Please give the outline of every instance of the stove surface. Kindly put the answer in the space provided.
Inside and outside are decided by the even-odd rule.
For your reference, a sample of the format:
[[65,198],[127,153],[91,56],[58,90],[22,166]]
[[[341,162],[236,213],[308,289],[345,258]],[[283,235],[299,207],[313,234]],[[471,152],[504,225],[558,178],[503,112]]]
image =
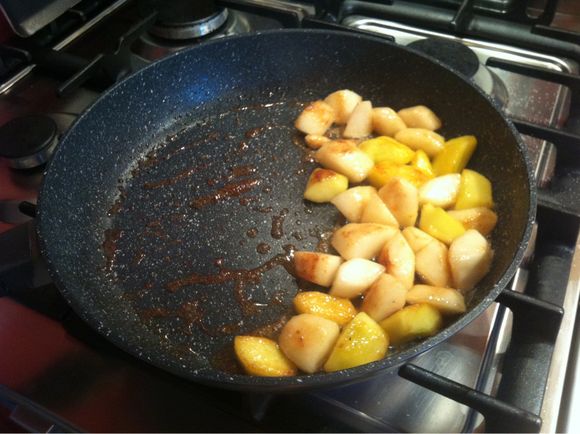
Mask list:
[[[92,431],[332,431],[469,432],[486,430],[484,421],[477,411],[407,381],[392,371],[368,381],[343,388],[290,396],[250,395],[209,388],[180,380],[124,354],[92,331],[70,311],[48,279],[37,252],[32,265],[28,265],[26,283],[41,288],[44,302],[38,304],[37,297],[14,289],[14,297],[0,297],[0,347],[9,348],[10,357],[0,357],[0,383],[17,394],[0,389],[15,403],[11,418],[21,426],[34,432],[51,426]],[[522,347],[510,345],[510,336],[521,334],[519,322],[504,305],[495,304],[454,338],[413,360],[413,364],[480,391],[504,397],[508,402],[544,416],[544,431],[556,431],[567,359],[550,364],[554,344],[561,355],[569,352],[576,312],[572,308],[578,301],[578,273],[580,258],[577,249],[578,215],[541,204],[538,216],[538,239],[535,251],[511,283],[512,289],[567,307],[566,326],[556,344],[530,339]],[[55,93],[63,80],[46,74],[42,69],[29,67],[7,84],[0,85],[0,125],[19,115],[43,112],[56,120],[62,135],[76,116],[97,99],[100,91],[91,86],[81,86],[59,97]],[[505,111],[514,118],[556,128],[570,125],[573,131],[580,132],[580,103],[565,86],[490,67],[506,89]],[[459,40],[473,50],[482,64],[495,57],[553,71],[578,74],[578,65],[570,59],[470,37],[453,37],[390,20],[350,14],[342,18],[343,25],[394,37],[396,42],[405,45],[431,35]],[[580,174],[575,160],[548,140],[525,136],[534,164],[536,178],[548,197],[569,203],[580,191],[580,186],[564,174]],[[135,1],[112,2],[111,11],[88,24],[83,35],[62,40],[54,48],[90,59],[106,47],[110,47],[138,20]],[[42,168],[18,172],[9,168],[6,161],[0,161],[0,200],[34,200],[42,178]],[[260,31],[286,25],[275,18],[255,15],[244,9],[230,13],[226,26],[232,26],[231,16],[239,18],[236,29]],[[131,69],[138,69],[148,62],[136,48],[146,41],[150,50],[156,51],[161,44],[150,36],[142,36],[132,44]],[[307,14],[313,8],[293,2],[264,1],[255,3],[278,5]],[[554,395],[526,396],[528,386],[545,389]],[[522,365],[533,372],[525,386],[526,379],[515,380]],[[558,18],[572,26],[567,9]],[[0,233],[13,228],[13,224],[0,222]],[[535,360],[528,360],[526,350],[540,354]],[[516,362],[506,368],[503,363],[507,356]],[[182,48],[180,43],[174,43],[166,53]],[[507,387],[501,378],[514,378]]]

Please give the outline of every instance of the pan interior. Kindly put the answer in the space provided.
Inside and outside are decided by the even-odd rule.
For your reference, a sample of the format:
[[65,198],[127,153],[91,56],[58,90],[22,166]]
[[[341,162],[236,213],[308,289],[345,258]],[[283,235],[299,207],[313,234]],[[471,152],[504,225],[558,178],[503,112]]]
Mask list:
[[[121,347],[142,358],[186,377],[211,381],[214,372],[236,370],[227,361],[232,335],[251,332],[272,335],[291,310],[291,299],[299,288],[286,270],[288,252],[294,249],[316,250],[339,216],[330,205],[315,205],[302,201],[303,188],[314,163],[298,141],[292,123],[305,103],[341,88],[350,88],[379,106],[401,108],[422,103],[432,108],[445,122],[441,133],[448,138],[468,133],[478,136],[479,144],[470,166],[492,180],[499,222],[494,233],[495,259],[491,270],[475,291],[463,320],[490,303],[519,249],[530,215],[530,188],[525,156],[513,133],[497,110],[474,88],[443,67],[409,51],[371,38],[339,33],[288,31],[226,39],[183,52],[153,65],[112,89],[83,115],[60,144],[47,175],[41,196],[40,231],[45,257],[62,292],[84,318]],[[401,362],[395,355],[369,366],[371,371]],[[216,376],[213,380],[222,386],[232,378]],[[428,349],[420,343],[405,354]],[[430,341],[444,339],[446,331]],[[261,56],[246,56],[253,51]]]

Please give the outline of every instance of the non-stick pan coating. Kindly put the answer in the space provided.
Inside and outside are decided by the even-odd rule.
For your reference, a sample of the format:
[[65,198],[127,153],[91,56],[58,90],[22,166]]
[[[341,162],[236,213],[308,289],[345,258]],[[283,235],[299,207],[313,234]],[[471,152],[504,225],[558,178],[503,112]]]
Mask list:
[[[484,310],[508,282],[521,258],[535,210],[535,192],[531,186],[529,164],[516,133],[485,95],[445,67],[411,51],[373,38],[337,32],[293,30],[230,38],[208,43],[153,64],[110,90],[77,120],[58,148],[46,176],[40,200],[39,232],[44,255],[57,285],[76,311],[87,321],[116,344],[139,358],[189,379],[224,387],[260,390],[290,390],[356,381],[398,364],[454,334]],[[313,205],[302,201],[303,187],[314,164],[296,138],[292,123],[304,103],[342,88],[352,89],[379,106],[402,107],[425,103],[443,119],[445,137],[476,134],[480,144],[469,166],[491,178],[499,221],[492,238],[496,256],[491,271],[478,286],[465,314],[436,336],[375,363],[336,373],[280,379],[251,377],[237,374],[226,364],[233,334],[271,331],[282,317],[291,312],[291,299],[299,288],[284,267],[284,256],[291,248],[314,250],[339,217],[331,205]]]

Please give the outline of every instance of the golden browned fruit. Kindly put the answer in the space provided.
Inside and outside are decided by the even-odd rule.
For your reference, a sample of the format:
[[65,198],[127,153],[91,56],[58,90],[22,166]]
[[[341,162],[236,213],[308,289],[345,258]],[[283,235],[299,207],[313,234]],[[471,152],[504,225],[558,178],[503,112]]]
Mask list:
[[359,144],[359,149],[360,149],[372,158],[375,163],[379,163],[385,161],[398,165],[406,164],[410,162],[416,153],[407,146],[390,137],[385,136],[381,136],[372,139],[366,140]]
[[385,331],[389,337],[391,345],[398,346],[404,343],[420,338],[431,336],[437,333],[440,329],[443,323],[443,319],[441,313],[435,308],[427,304],[415,304],[402,309],[380,322],[380,325]]
[[467,169],[464,169],[461,174],[461,178],[459,190],[455,205],[455,209],[466,209],[480,207],[493,207],[492,188],[491,182],[484,176],[475,171]]
[[379,360],[385,356],[388,346],[388,338],[382,328],[364,312],[360,312],[350,323],[346,325],[335,344],[331,354],[324,366],[324,371],[331,372],[351,368]]
[[293,301],[294,307],[298,313],[306,313],[316,315],[330,320],[335,322],[341,326],[349,322],[357,313],[355,308],[350,300],[344,298],[334,297],[325,293],[314,291],[306,291],[297,294]]
[[456,238],[464,233],[465,229],[462,224],[451,216],[443,209],[428,203],[422,206],[419,228],[430,235],[443,242],[449,244]]
[[438,154],[433,163],[433,170],[437,176],[453,173],[459,173],[464,169],[475,150],[477,145],[477,140],[475,136],[469,135],[455,138],[447,141],[442,151]]
[[332,170],[318,168],[313,171],[308,180],[304,194],[304,198],[313,202],[320,203],[329,202],[338,194],[347,190],[348,186],[348,179],[347,177]]
[[234,340],[234,346],[235,354],[247,373],[251,375],[272,377],[281,376],[291,376],[296,375],[297,371],[296,367],[282,352],[275,341],[263,337],[247,336],[236,336]]

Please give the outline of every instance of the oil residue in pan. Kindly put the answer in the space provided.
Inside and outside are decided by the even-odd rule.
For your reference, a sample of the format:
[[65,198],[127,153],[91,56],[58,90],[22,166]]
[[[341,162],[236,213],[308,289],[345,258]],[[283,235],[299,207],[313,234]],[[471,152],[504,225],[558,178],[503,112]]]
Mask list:
[[105,233],[104,246],[111,278],[121,289],[145,326],[159,334],[178,350],[186,347],[196,354],[207,354],[207,360],[225,360],[217,356],[231,341],[232,335],[247,333],[275,336],[291,313],[292,299],[298,290],[296,282],[288,270],[293,249],[314,250],[325,243],[325,234],[331,233],[339,215],[332,206],[308,204],[301,198],[308,176],[315,166],[311,153],[296,133],[292,123],[302,107],[296,101],[237,109],[216,115],[181,130],[153,149],[137,163],[121,187],[119,196],[109,211],[111,226]]

